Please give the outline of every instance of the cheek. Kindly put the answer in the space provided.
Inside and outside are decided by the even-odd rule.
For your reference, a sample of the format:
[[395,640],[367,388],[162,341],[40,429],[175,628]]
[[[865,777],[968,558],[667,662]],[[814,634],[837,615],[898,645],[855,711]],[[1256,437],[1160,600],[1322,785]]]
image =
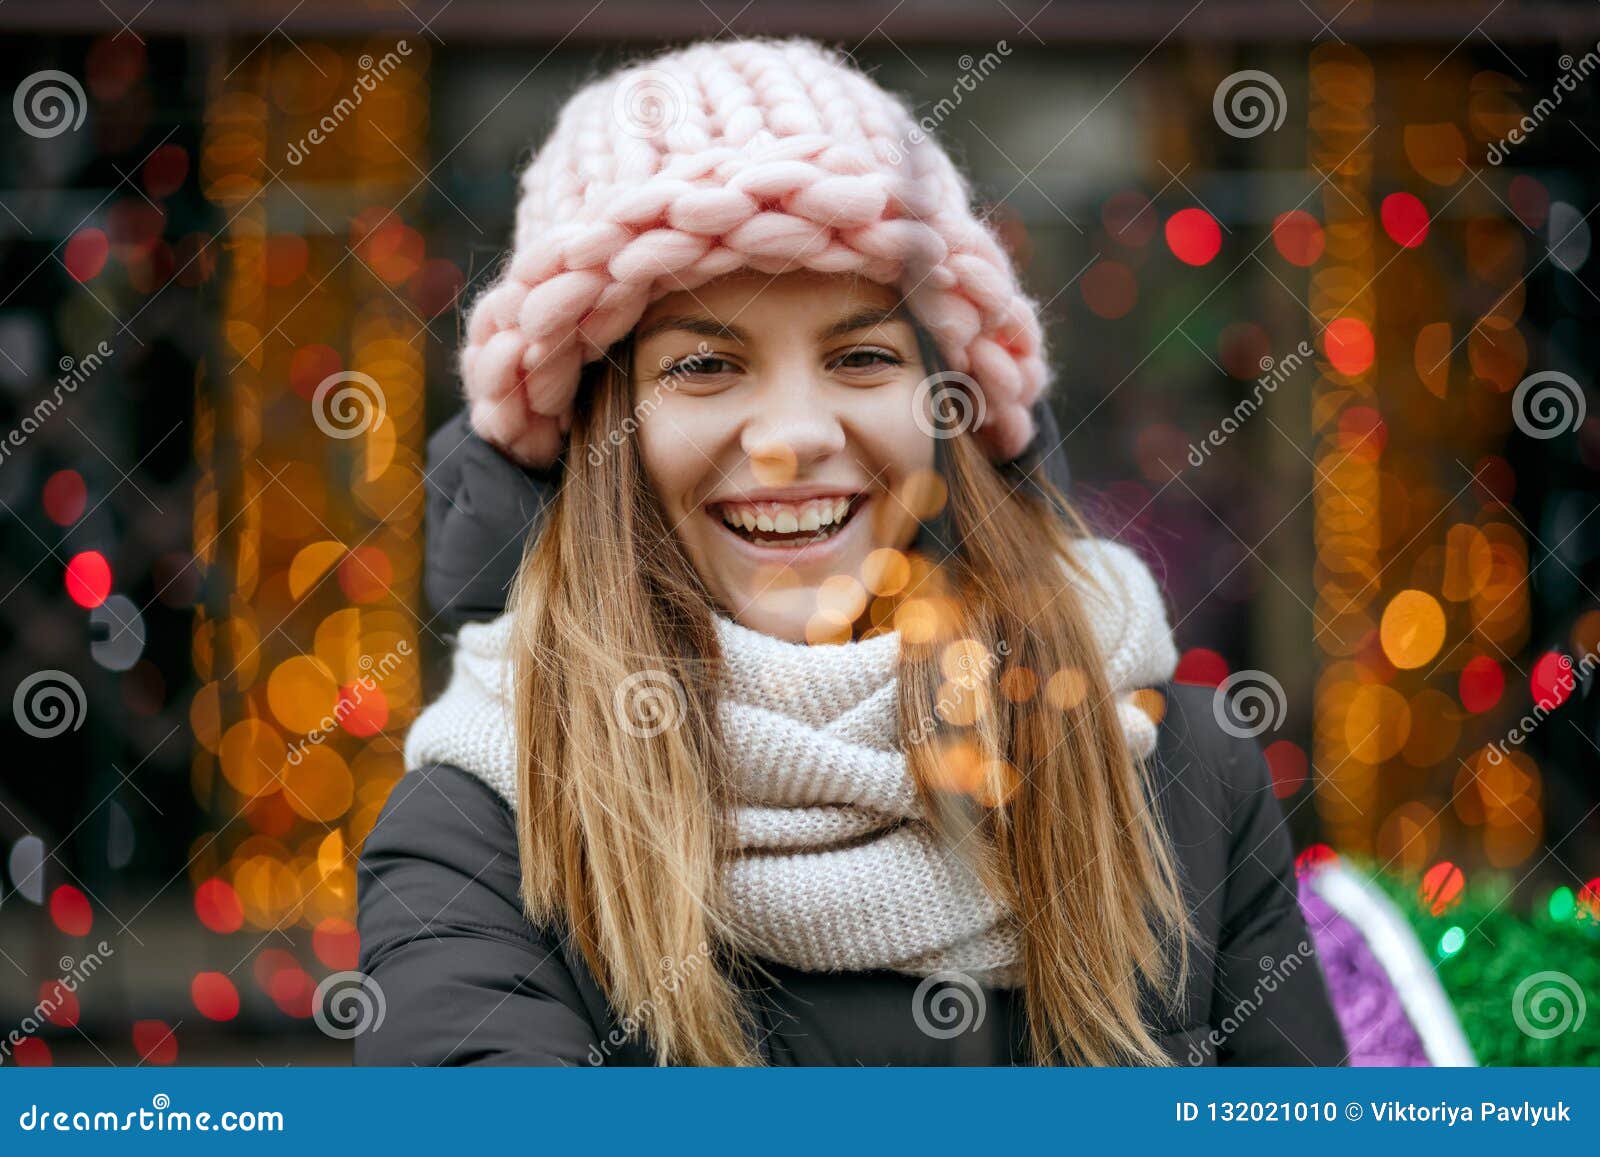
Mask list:
[[864,392],[858,405],[854,407],[854,424],[873,457],[872,470],[885,469],[892,477],[901,478],[914,471],[932,469],[935,462],[935,442],[929,431],[917,421],[914,409],[915,392],[920,378],[910,382]]
[[644,470],[668,512],[676,517],[706,495],[698,493],[700,485],[717,477],[714,466],[719,460],[720,447],[728,440],[728,422],[711,399],[647,399],[635,409],[636,442]]

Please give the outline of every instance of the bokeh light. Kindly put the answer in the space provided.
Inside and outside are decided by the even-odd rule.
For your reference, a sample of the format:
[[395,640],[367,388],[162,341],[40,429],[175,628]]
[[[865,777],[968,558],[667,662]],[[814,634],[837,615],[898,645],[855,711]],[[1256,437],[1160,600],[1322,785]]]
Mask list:
[[112,587],[112,575],[110,566],[104,555],[97,551],[90,550],[78,553],[69,560],[65,574],[65,585],[68,596],[81,607],[94,608],[104,602]]
[[1196,208],[1186,208],[1172,215],[1165,223],[1165,236],[1170,250],[1180,261],[1192,266],[1205,265],[1215,258],[1221,249],[1222,235],[1218,222],[1206,211]]
[[1384,230],[1396,244],[1408,248],[1418,247],[1427,239],[1429,224],[1429,213],[1420,199],[1410,193],[1398,192],[1385,197],[1381,206],[1380,217]]
[[1297,266],[1306,267],[1314,265],[1322,255],[1326,242],[1322,225],[1309,213],[1297,209],[1280,214],[1273,222],[1272,237],[1275,248],[1285,260]]

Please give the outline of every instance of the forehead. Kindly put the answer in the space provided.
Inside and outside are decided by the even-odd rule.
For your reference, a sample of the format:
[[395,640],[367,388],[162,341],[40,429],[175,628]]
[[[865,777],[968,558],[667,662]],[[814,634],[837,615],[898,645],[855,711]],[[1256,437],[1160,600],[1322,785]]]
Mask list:
[[717,278],[691,290],[675,291],[650,304],[638,323],[643,327],[659,318],[680,315],[704,315],[726,322],[739,313],[764,313],[781,310],[823,318],[866,306],[890,308],[900,300],[897,289],[854,275],[801,271],[772,275],[750,270],[741,270]]

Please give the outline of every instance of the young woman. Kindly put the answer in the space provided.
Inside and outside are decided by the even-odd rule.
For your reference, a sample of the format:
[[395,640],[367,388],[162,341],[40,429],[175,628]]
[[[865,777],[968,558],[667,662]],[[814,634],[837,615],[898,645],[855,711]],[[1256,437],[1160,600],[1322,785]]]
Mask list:
[[[688,1064],[1339,1063],[1344,1050],[1296,901],[1292,853],[1259,751],[1219,729],[1207,692],[1170,684],[1176,654],[1157,585],[1131,549],[1089,535],[1043,466],[1057,449],[1036,312],[948,159],[895,100],[835,55],[807,41],[726,41],[693,46],[599,80],[573,97],[523,178],[514,253],[500,280],[474,304],[461,364],[474,435],[447,450],[481,460],[480,445],[526,469],[497,498],[502,507],[533,479],[555,490],[474,557],[456,527],[430,520],[430,563],[470,579],[525,537],[508,604],[460,628],[450,684],[408,733],[406,775],[364,846],[361,875],[362,968],[386,995],[386,1022],[356,1042],[363,1063]],[[475,493],[452,493],[449,518],[468,519],[489,497],[478,474]]]

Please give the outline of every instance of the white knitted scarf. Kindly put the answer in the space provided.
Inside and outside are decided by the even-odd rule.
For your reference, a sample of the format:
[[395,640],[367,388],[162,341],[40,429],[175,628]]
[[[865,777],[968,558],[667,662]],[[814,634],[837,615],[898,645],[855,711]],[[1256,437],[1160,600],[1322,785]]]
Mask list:
[[[805,645],[770,637],[715,615],[727,675],[719,709],[737,801],[732,818],[737,850],[723,866],[722,913],[749,954],[808,971],[887,969],[919,976],[955,969],[992,985],[1020,984],[1017,929],[958,852],[939,841],[921,808],[897,728],[897,632],[843,644]],[[415,721],[404,744],[408,770],[447,763],[478,776],[515,807],[517,770],[508,680],[511,624],[509,611],[493,621],[460,628],[449,686]],[[1141,759],[1155,750],[1157,725],[1129,694],[1170,678],[1177,658],[1161,595],[1150,571],[1132,550],[1108,540],[1089,539],[1073,547],[1111,596],[1074,581],[1099,643],[1129,747]],[[658,729],[672,721],[676,691],[661,672],[645,672],[617,691],[617,708],[634,716],[633,726]]]

